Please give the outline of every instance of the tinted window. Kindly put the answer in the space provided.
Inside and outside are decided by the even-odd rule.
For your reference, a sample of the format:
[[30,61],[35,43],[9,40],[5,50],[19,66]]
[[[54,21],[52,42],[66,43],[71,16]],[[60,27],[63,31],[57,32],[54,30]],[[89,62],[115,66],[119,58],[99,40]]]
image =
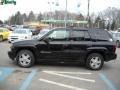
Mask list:
[[85,41],[90,41],[91,39],[89,34],[86,30],[84,33],[85,33]]
[[94,38],[100,41],[111,41],[112,40],[112,36],[106,31],[104,30],[94,30],[94,33],[91,34],[96,37]]
[[48,38],[53,41],[56,41],[54,40],[59,41],[68,40],[69,36],[69,31],[63,30],[55,30],[50,34],[49,33]]
[[73,30],[72,33],[72,39],[75,41],[89,41],[90,39],[90,37],[87,31],[77,30]]

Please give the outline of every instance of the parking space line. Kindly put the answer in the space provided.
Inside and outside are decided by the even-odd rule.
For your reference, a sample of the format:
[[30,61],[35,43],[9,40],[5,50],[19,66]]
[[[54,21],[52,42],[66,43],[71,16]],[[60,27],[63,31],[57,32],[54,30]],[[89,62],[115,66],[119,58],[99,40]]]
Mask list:
[[32,70],[32,71],[25,80],[19,90],[27,90],[28,87],[32,79],[35,75],[37,72],[37,70],[36,69]]
[[111,81],[102,73],[99,74],[101,79],[105,82],[105,85],[106,83],[109,89],[110,90],[117,90]]
[[65,75],[53,72],[47,71],[42,71],[49,74],[50,74],[59,76],[68,78],[80,80],[86,81],[94,83],[95,81],[96,80],[87,79],[78,77],[74,77],[69,75]]
[[0,71],[0,77],[2,75],[2,71]]
[[89,74],[89,75],[93,73],[83,72],[67,72],[55,71],[46,71],[49,72],[59,73],[66,74]]
[[44,79],[40,79],[42,78],[38,79],[43,82],[49,83],[52,84],[59,86],[65,87],[70,89],[77,90],[88,90],[86,89],[80,88],[73,86],[60,83],[54,82],[55,81],[51,81]]
[[14,70],[13,68],[0,67],[0,82],[1,82],[9,76]]

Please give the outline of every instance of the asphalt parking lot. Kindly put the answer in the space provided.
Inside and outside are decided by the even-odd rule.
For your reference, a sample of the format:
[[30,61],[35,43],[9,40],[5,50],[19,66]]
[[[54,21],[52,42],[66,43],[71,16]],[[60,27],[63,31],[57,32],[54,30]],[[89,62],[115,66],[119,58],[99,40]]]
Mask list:
[[41,63],[34,66],[30,68],[23,68],[19,67],[9,59],[7,53],[9,49],[10,45],[7,41],[3,41],[5,42],[0,42],[0,90],[62,90],[60,89],[65,90],[120,90],[120,50],[118,47],[116,52],[118,56],[117,59],[118,60],[108,62],[104,64],[104,67],[99,71],[93,71],[89,70],[82,66],[74,64],[52,64],[46,63],[48,64]]

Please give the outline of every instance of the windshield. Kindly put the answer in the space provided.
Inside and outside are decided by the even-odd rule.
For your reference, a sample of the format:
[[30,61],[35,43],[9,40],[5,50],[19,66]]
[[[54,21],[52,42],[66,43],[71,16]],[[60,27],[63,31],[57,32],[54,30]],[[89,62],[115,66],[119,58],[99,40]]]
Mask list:
[[25,30],[16,30],[14,31],[13,32],[13,33],[20,34],[26,34],[28,32]]
[[42,30],[39,34],[39,35],[43,35],[50,31],[51,30]]
[[34,39],[40,39],[41,38],[48,33],[49,33],[50,30],[46,29],[45,29],[41,31],[39,31],[41,32],[37,35],[32,38]]

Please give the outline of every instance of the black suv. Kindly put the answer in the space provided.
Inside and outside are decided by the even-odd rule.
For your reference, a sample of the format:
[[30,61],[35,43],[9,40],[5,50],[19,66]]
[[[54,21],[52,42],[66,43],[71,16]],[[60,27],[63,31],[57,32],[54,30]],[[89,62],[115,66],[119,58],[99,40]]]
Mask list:
[[24,68],[31,67],[37,61],[57,62],[71,62],[84,63],[86,66],[87,67],[93,70],[97,70],[101,69],[104,63],[104,61],[109,61],[115,59],[116,59],[117,55],[115,54],[116,48],[115,44],[111,36],[107,31],[99,29],[83,29],[71,27],[69,28],[56,28],[50,31],[46,34],[42,36],[39,40],[30,40],[15,42],[11,47],[11,49],[8,53],[8,54],[11,59],[16,61],[19,66],[26,67]]

